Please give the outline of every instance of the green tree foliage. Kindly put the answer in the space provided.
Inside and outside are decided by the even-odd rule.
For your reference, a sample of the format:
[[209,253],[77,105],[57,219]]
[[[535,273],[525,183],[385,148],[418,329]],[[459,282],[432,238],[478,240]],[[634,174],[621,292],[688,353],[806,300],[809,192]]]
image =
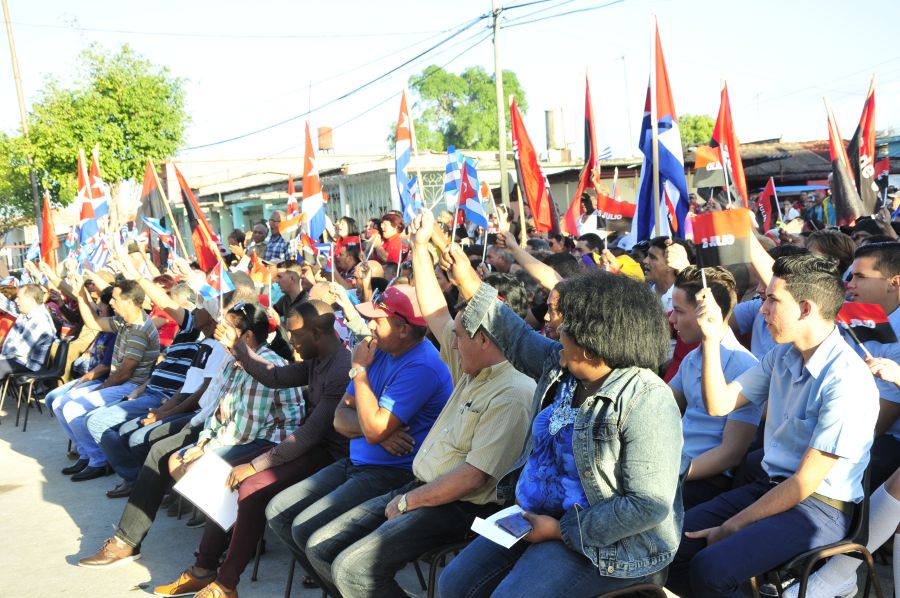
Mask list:
[[19,215],[33,221],[33,209],[26,156],[30,149],[41,191],[49,189],[54,204],[67,206],[77,194],[77,159],[79,148],[85,149],[88,159],[95,144],[100,145],[100,166],[104,179],[114,188],[122,180],[142,178],[146,158],[159,160],[171,157],[182,143],[188,118],[185,108],[184,81],[171,75],[167,68],[157,66],[135,53],[127,44],[112,54],[95,45],[82,52],[74,87],[65,88],[52,78],[48,78],[29,114],[30,148],[21,137],[0,136],[0,200],[8,217]]
[[[495,84],[495,77],[480,66],[466,68],[460,75],[451,73],[433,64],[420,73],[411,77],[408,83],[413,94],[414,103],[412,108],[418,148],[443,151],[450,145],[467,150],[496,150],[499,146]],[[503,87],[505,96],[514,95],[520,111],[524,113],[527,109],[525,93],[513,71],[503,71]],[[395,125],[391,130],[388,140],[393,148]],[[506,119],[509,124],[509,111],[507,106]]]
[[715,120],[711,117],[707,115],[699,115],[683,114],[678,117],[678,124],[683,148],[695,145],[706,145],[710,142],[715,124]]

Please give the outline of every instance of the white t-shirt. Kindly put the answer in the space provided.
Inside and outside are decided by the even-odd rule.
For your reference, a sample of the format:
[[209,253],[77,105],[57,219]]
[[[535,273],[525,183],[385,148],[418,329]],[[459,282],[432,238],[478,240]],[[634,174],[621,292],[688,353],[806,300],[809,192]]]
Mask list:
[[222,344],[213,339],[206,339],[201,344],[198,353],[199,360],[195,360],[195,363],[203,363],[202,367],[191,367],[187,375],[184,387],[187,390],[189,382],[197,381],[192,387],[192,391],[197,389],[205,378],[210,378],[211,380],[207,388],[200,398],[199,403],[199,410],[190,421],[190,426],[195,427],[203,424],[216,408],[223,384],[226,377],[222,373],[234,359]]

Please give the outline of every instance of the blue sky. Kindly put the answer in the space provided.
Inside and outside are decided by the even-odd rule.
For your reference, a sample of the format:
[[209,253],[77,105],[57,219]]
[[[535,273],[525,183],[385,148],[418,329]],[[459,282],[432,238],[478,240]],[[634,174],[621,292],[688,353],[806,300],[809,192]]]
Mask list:
[[[632,155],[647,83],[652,14],[658,17],[677,113],[717,113],[720,79],[727,79],[738,136],[745,141],[783,135],[788,140],[824,139],[827,133],[823,94],[829,97],[845,139],[854,131],[872,72],[876,72],[877,128],[900,127],[900,51],[894,42],[900,4],[886,0],[858,3],[837,1],[625,0],[605,8],[513,27],[501,32],[503,66],[518,73],[531,107],[525,121],[533,140],[544,148],[544,109],[563,107],[568,139],[580,156],[584,71],[589,68],[600,145],[611,145],[616,156]],[[141,3],[118,0],[9,0],[27,104],[34,100],[47,75],[73,82],[76,55],[94,41],[110,49],[127,42],[150,60],[187,79],[188,107],[192,117],[187,145],[214,142],[278,122],[332,99],[404,62],[448,34],[441,32],[490,11],[490,0],[458,0],[452,3],[429,0],[232,1],[193,0]],[[409,76],[430,64],[442,64],[469,49],[446,67],[457,72],[473,64],[493,69],[493,50],[489,39],[468,49],[488,34],[486,19],[432,54],[359,93],[312,114],[311,126],[335,126],[334,139],[338,152],[387,152],[386,136],[399,108],[399,92]],[[236,142],[184,153],[192,158],[247,157],[302,154],[303,118],[289,124]],[[12,133],[18,126],[18,113],[6,40],[0,47],[0,130]],[[603,4],[610,0],[552,0],[504,13],[510,24]],[[507,0],[500,5],[523,4],[529,0]]]

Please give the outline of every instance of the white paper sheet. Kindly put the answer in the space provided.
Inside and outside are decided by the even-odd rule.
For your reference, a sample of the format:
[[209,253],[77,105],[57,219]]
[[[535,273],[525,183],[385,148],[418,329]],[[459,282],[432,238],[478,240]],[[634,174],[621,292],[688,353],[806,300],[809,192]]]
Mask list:
[[471,527],[471,529],[480,535],[508,549],[516,543],[519,539],[497,526],[495,522],[507,516],[523,512],[523,509],[517,505],[514,505],[498,512],[486,519],[476,517]]
[[213,452],[207,452],[193,464],[183,478],[175,484],[174,489],[182,495],[222,528],[227,531],[233,526],[237,518],[238,498],[238,493],[230,488],[225,484],[233,467]]

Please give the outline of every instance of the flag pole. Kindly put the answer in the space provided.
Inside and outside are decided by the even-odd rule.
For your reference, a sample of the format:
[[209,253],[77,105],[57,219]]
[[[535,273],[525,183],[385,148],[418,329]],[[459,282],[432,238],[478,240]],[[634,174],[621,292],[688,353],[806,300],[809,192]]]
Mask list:
[[152,158],[148,158],[157,188],[162,197],[162,202],[172,224],[173,231],[175,234],[182,248],[185,259],[190,255],[187,249],[179,228],[175,220],[169,205],[168,199],[162,187],[154,164]]
[[331,282],[334,283],[335,281],[335,260],[334,243],[330,243],[331,253]]
[[[409,127],[411,142],[413,156],[415,160],[415,166],[419,196],[421,199],[424,206],[426,203],[424,193],[424,186],[421,172],[414,127],[413,116],[410,108],[410,104],[407,100],[407,109],[409,117]],[[408,99],[408,88],[404,86],[403,95]]]
[[782,208],[781,210],[780,202],[777,195],[777,190],[776,190],[773,177],[770,176],[770,180],[772,181],[773,193],[773,197],[775,198],[776,206],[778,214],[778,220],[780,223],[783,219]]
[[657,98],[656,65],[657,61],[656,50],[656,40],[658,29],[658,25],[654,14],[653,19],[654,26],[651,35],[651,56],[650,79],[650,115],[652,138],[652,164],[654,215],[654,229],[656,238],[661,235],[661,220],[659,163]]
[[[522,183],[520,174],[519,161],[516,157],[517,175],[516,187],[517,195],[517,203],[519,212],[520,228],[520,242],[523,247],[527,244],[527,235],[525,217],[524,204],[521,191],[521,187]],[[511,107],[514,100],[514,95],[510,94],[508,98],[508,105]]]

